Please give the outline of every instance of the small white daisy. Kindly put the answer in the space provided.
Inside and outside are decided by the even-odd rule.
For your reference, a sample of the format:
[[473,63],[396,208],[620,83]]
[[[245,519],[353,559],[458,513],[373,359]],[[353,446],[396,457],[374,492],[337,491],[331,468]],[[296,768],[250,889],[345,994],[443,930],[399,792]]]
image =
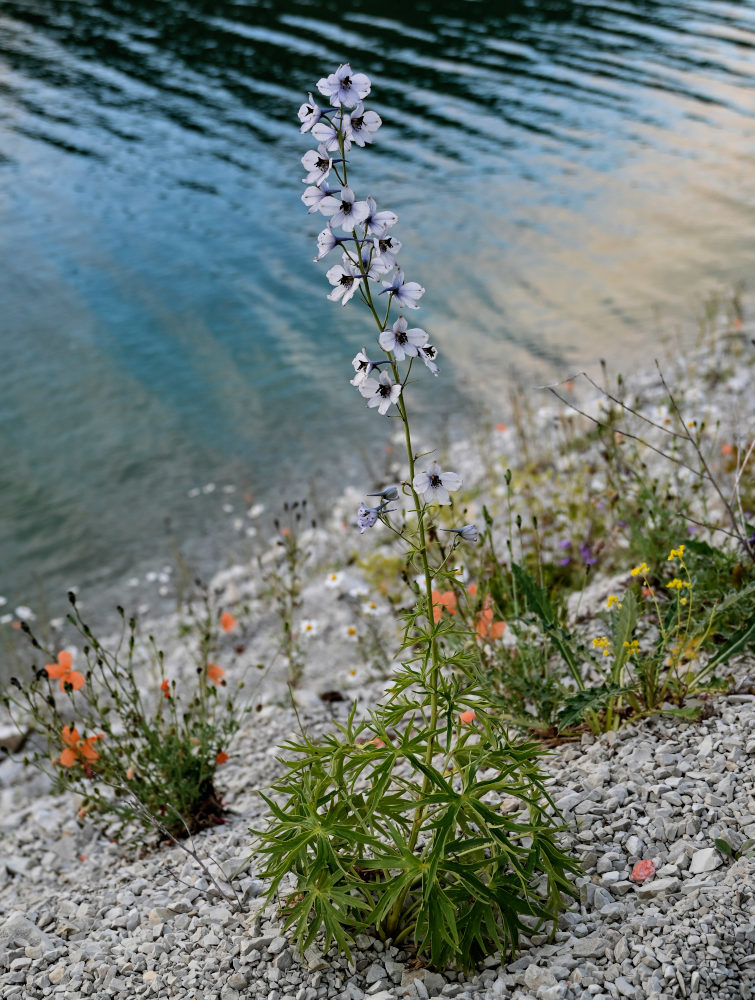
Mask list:
[[336,588],[340,586],[344,577],[344,573],[337,571],[335,571],[327,575],[325,582],[325,586],[332,588]]
[[301,622],[300,631],[301,635],[311,637],[318,634],[318,624],[316,620],[305,619]]

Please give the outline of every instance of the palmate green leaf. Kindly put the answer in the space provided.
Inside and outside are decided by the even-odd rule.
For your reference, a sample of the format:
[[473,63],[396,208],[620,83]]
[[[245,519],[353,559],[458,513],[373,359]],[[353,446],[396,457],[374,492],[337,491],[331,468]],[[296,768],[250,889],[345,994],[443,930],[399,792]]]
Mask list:
[[426,900],[430,887],[435,884],[439,865],[445,861],[446,850],[447,844],[456,830],[456,821],[461,803],[457,801],[451,805],[432,821],[431,826],[435,832],[429,853],[426,860],[426,870],[423,876],[423,895]]
[[[297,944],[302,952],[314,941],[321,929],[324,931],[324,952],[328,951],[331,941],[335,940],[337,947],[351,959],[348,937],[367,926],[364,917],[370,908],[364,899],[353,894],[349,885],[339,873],[328,874],[316,869],[307,878],[299,880],[291,905],[284,910],[284,930],[294,925]],[[345,928],[349,928],[350,934],[346,933]]]
[[455,907],[439,882],[433,882],[423,894],[423,902],[417,915],[415,938],[419,952],[429,948],[432,963],[438,967],[445,967],[448,955],[457,953],[459,948],[459,938],[455,916]]
[[608,683],[604,683],[578,692],[566,699],[564,707],[560,712],[557,719],[559,732],[579,724],[588,711],[597,711],[604,707],[609,700],[620,696],[632,691],[632,687]]
[[380,926],[404,892],[410,890],[418,878],[410,872],[405,872],[400,875],[394,876],[385,880],[375,887],[371,884],[370,888],[375,890],[378,896],[377,902],[366,917],[367,926]]

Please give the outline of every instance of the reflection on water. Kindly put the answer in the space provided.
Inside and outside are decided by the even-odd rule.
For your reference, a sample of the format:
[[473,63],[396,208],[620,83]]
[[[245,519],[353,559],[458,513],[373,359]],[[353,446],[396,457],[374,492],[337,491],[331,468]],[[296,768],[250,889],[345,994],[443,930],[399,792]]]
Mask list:
[[385,120],[375,150],[354,155],[356,185],[399,213],[406,275],[427,287],[422,318],[442,352],[443,396],[423,385],[413,398],[424,414],[453,413],[481,397],[500,407],[502,381],[513,371],[532,384],[608,355],[630,365],[644,360],[657,335],[656,313],[686,323],[712,283],[748,277],[755,226],[755,0],[583,0],[408,4],[331,3],[202,0],[5,0],[0,11],[0,209],[3,266],[0,270],[0,594],[32,601],[40,584],[54,596],[75,580],[105,582],[152,557],[164,561],[163,519],[169,512],[188,534],[201,534],[204,516],[186,494],[196,483],[230,480],[273,502],[323,471],[325,493],[337,491],[352,462],[384,444],[388,424],[365,410],[347,382],[350,359],[367,335],[366,317],[326,302],[325,268],[310,264],[317,224],[299,204],[299,158],[309,145],[298,134],[295,110],[316,79],[347,58],[373,78],[372,104]]

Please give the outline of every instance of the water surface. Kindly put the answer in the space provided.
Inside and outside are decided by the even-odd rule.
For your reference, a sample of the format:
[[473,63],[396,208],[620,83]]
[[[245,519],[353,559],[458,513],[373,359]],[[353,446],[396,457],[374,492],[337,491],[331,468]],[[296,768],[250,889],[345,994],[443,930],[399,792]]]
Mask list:
[[[255,499],[273,506],[319,483],[320,496],[336,493],[362,463],[383,452],[388,426],[349,387],[350,359],[370,335],[367,315],[327,302],[326,264],[312,265],[318,223],[300,205],[300,159],[310,143],[299,135],[295,111],[316,80],[347,59],[374,79],[369,103],[385,120],[373,150],[354,152],[352,174],[357,190],[398,211],[406,275],[427,287],[420,318],[441,351],[442,381],[423,380],[411,397],[425,429],[439,418],[461,427],[484,405],[504,417],[507,378],[532,386],[608,356],[628,367],[647,364],[663,325],[692,330],[694,313],[710,289],[750,277],[755,226],[755,0],[647,0],[394,3],[268,2],[198,0],[4,0],[0,17],[0,595],[40,608],[42,592],[57,613],[66,587],[82,583],[94,602],[116,581],[164,565],[171,549],[164,520],[208,558],[218,557],[226,525]],[[207,483],[218,484],[213,493],[188,494]]]

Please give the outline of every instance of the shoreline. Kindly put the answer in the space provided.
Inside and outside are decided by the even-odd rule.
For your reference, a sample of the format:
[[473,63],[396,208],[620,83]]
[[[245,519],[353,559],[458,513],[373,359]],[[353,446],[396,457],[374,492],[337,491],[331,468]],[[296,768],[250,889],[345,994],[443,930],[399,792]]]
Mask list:
[[[87,821],[78,820],[73,796],[53,797],[43,776],[12,759],[0,759],[0,978],[4,999],[150,996],[232,1000],[245,996],[287,999],[397,1000],[436,997],[572,1000],[686,996],[709,1000],[743,1000],[755,994],[755,859],[725,862],[712,845],[718,836],[755,837],[755,783],[752,772],[755,694],[716,695],[710,717],[690,725],[661,715],[556,748],[545,760],[552,794],[568,825],[562,844],[581,858],[586,873],[577,880],[581,904],[564,910],[554,941],[535,932],[512,962],[488,959],[473,978],[412,968],[407,953],[360,935],[355,965],[308,950],[301,958],[281,931],[274,907],[255,904],[263,887],[249,858],[249,827],[263,822],[265,806],[258,793],[275,775],[277,747],[296,729],[296,715],[287,702],[280,659],[263,674],[255,664],[272,659],[277,642],[275,618],[256,564],[220,570],[210,583],[218,607],[246,608],[250,629],[243,636],[243,652],[227,662],[229,680],[261,681],[218,781],[230,810],[227,824],[204,831],[193,839],[203,855],[218,858],[228,876],[242,868],[237,887],[250,909],[237,916],[223,900],[214,897],[202,873],[178,847],[164,848],[138,860],[126,857]],[[305,648],[309,660],[296,695],[299,715],[313,733],[323,732],[357,697],[359,712],[368,711],[390,679],[393,593],[379,586],[393,570],[383,528],[361,537],[351,526],[363,493],[350,488],[332,503],[328,525],[304,533],[303,541],[310,550],[299,618],[318,623]],[[554,488],[586,460],[555,447],[575,421],[553,405],[521,413],[506,429],[491,427],[472,442],[450,444],[447,457],[464,477],[467,521],[480,517],[483,505],[503,507],[502,472],[517,458],[538,468]],[[670,385],[683,369],[699,406],[717,409],[723,442],[733,440],[737,422],[755,428],[752,331],[736,330],[667,367]],[[176,635],[178,616],[144,622],[144,630],[165,638],[166,661],[180,679],[189,668]],[[386,663],[360,664],[364,650],[347,639],[349,624],[367,622],[385,635]],[[599,564],[583,604],[571,613],[593,617],[618,579],[601,575]],[[627,384],[658,407],[657,374],[636,373]],[[657,876],[642,885],[628,879],[633,863],[642,858],[656,861]],[[755,661],[749,652],[739,660],[740,677],[755,669]],[[595,495],[605,488],[597,472],[586,469]],[[541,451],[527,459],[523,431]],[[336,689],[345,700],[322,702],[321,694]],[[267,548],[262,564],[274,562],[274,548]],[[742,351],[730,371],[735,343]],[[717,376],[714,396],[705,380]],[[550,544],[558,546],[558,521]]]

